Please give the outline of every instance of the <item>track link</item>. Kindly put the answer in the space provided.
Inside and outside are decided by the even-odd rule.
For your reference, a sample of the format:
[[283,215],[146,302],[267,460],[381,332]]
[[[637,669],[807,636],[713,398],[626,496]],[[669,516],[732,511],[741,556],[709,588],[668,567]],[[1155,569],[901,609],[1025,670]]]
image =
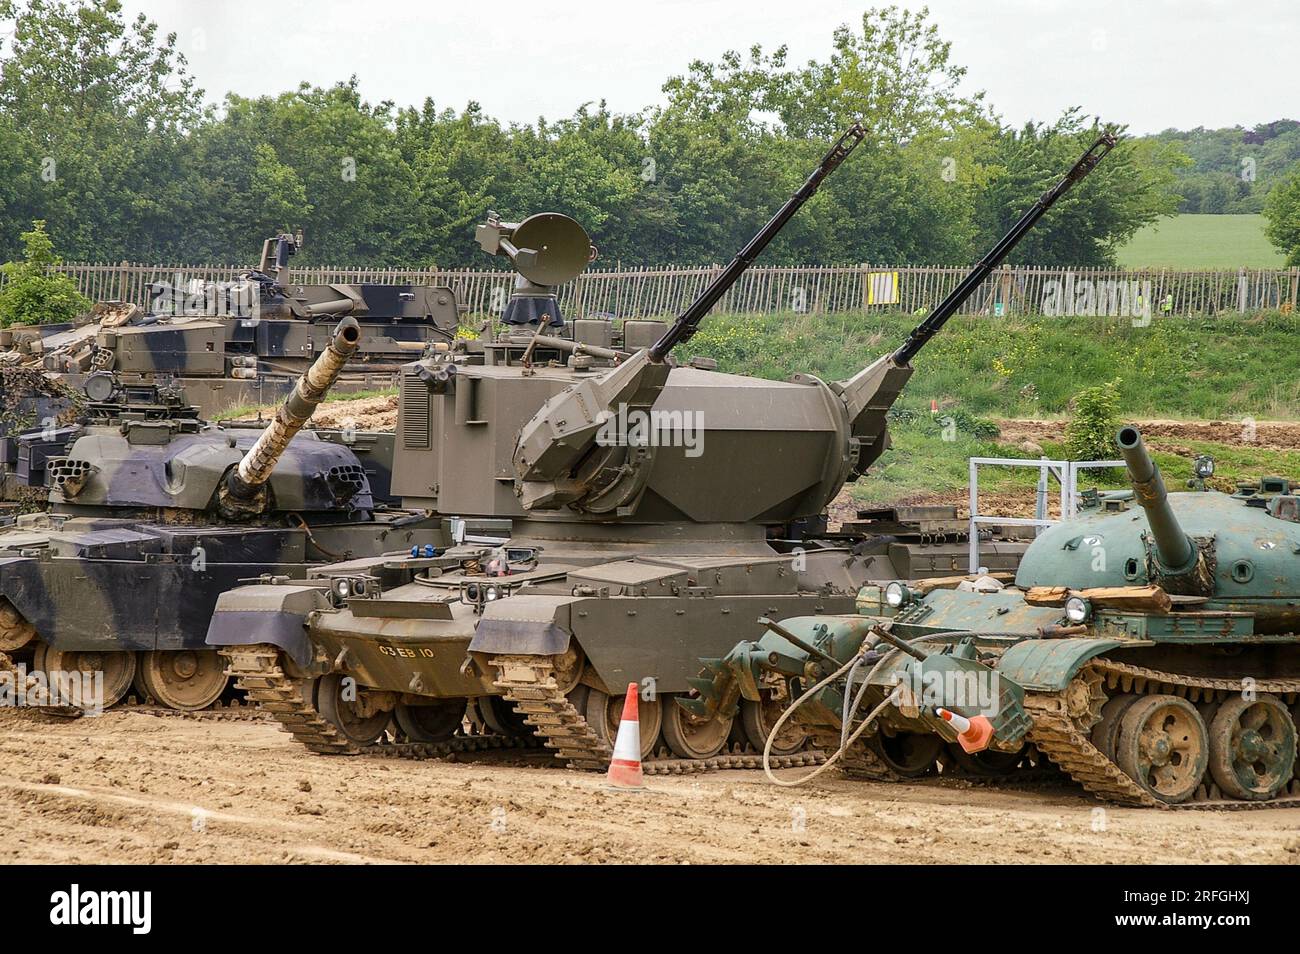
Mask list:
[[[234,682],[260,710],[270,715],[282,728],[310,750],[321,754],[360,755],[418,760],[444,758],[453,754],[534,746],[534,739],[495,735],[458,735],[444,742],[389,742],[360,746],[346,739],[315,707],[310,698],[310,681],[288,677],[280,663],[280,650],[270,645],[223,648]],[[496,684],[536,734],[570,768],[605,771],[612,753],[560,691],[549,660],[524,656],[494,658],[500,676]],[[727,769],[761,769],[761,753],[735,751],[704,760],[653,757],[642,764],[646,775],[680,775]],[[826,759],[821,752],[808,751],[774,759],[773,766],[782,768],[815,765]]]
[[598,737],[585,718],[568,700],[555,678],[555,670],[550,657],[526,656],[495,656],[489,661],[496,671],[494,683],[503,696],[555,753],[570,768],[601,770],[606,768],[612,755],[610,747]]
[[339,730],[318,712],[311,697],[311,682],[293,678],[285,673],[280,663],[280,650],[268,644],[221,648],[220,652],[228,661],[228,673],[235,681],[236,687],[244,690],[248,698],[280,724],[281,728],[312,751],[327,754],[358,754],[362,748],[343,737]]
[[[494,656],[489,661],[497,673],[494,683],[504,697],[554,752],[570,768],[605,771],[613,752],[596,734],[585,718],[569,701],[555,677],[555,670],[550,657],[519,655]],[[728,769],[762,769],[762,754],[753,752],[722,753],[709,759],[651,758],[643,760],[643,773],[649,775],[678,775]],[[826,759],[822,753],[809,751],[771,759],[772,767],[783,768],[818,764]]]
[[527,742],[502,736],[458,735],[441,742],[386,742],[362,746],[346,739],[335,726],[321,715],[310,698],[311,681],[289,677],[280,664],[280,652],[276,647],[265,645],[223,648],[221,652],[229,662],[228,672],[251,701],[280,724],[281,728],[310,750],[324,754],[349,755],[372,755],[387,758],[431,759],[461,753],[520,747]]
[[265,721],[268,715],[257,706],[248,704],[240,704],[238,699],[224,705],[218,702],[203,709],[195,710],[179,710],[151,701],[142,701],[132,695],[111,710],[161,717],[178,718],[201,721]]
[[[1171,805],[1149,794],[1091,742],[1089,731],[1077,724],[1067,710],[1064,693],[1030,692],[1025,693],[1025,706],[1034,722],[1028,734],[1030,741],[1090,793],[1107,802],[1138,807],[1180,810],[1248,810],[1300,806],[1300,779],[1292,779],[1285,792],[1267,801],[1227,800],[1213,783],[1205,780],[1189,801]],[[1156,670],[1102,658],[1094,660],[1076,677],[1077,681],[1090,669],[1101,674],[1105,687],[1118,692],[1144,694],[1172,694],[1193,700],[1213,698],[1215,693],[1241,692],[1241,680],[1198,677]],[[1258,680],[1254,687],[1260,692],[1293,694],[1300,691],[1300,679]]]

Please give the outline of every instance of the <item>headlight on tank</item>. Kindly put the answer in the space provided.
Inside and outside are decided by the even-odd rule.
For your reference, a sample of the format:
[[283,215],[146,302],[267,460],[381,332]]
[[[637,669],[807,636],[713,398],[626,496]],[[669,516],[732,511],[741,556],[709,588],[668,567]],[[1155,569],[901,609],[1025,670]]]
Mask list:
[[378,587],[372,587],[369,581],[365,578],[355,578],[339,577],[331,580],[331,595],[334,605],[341,605],[354,598],[365,598],[372,595],[377,591]]
[[912,600],[912,593],[905,585],[900,582],[893,582],[888,584],[885,590],[885,601],[887,605],[893,608],[899,608]]
[[1076,596],[1067,599],[1065,606],[1065,614],[1068,621],[1073,624],[1080,624],[1088,621],[1092,615],[1092,608],[1089,600]]
[[485,587],[484,594],[484,600],[488,602],[496,600],[501,596],[501,591],[496,585],[489,585]]

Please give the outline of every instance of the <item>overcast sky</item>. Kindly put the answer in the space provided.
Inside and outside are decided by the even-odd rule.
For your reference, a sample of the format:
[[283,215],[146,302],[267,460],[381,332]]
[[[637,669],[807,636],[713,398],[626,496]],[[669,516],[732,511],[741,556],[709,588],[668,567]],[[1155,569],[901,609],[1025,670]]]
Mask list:
[[[128,14],[144,11],[166,31],[175,31],[197,79],[213,102],[229,91],[251,96],[294,89],[300,81],[326,85],[355,73],[367,98],[414,105],[431,96],[439,106],[460,108],[473,99],[498,120],[523,122],[564,117],[585,101],[604,98],[615,111],[630,112],[661,101],[660,85],[697,58],[716,59],[726,50],[789,45],[793,62],[828,56],[833,28],[859,19],[868,4],[841,0],[376,0],[124,0]],[[1071,104],[1142,133],[1173,127],[1252,125],[1283,117],[1300,118],[1300,2],[1273,0],[931,0],[929,6],[956,63],[967,66],[969,91],[982,90],[1007,123],[1052,119]]]

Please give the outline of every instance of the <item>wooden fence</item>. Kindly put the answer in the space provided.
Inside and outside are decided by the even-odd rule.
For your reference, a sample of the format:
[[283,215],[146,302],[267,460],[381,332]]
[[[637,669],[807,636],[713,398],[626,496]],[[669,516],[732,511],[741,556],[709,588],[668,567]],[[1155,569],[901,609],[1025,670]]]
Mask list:
[[[1300,299],[1300,268],[1213,270],[1053,268],[1020,266],[998,269],[963,307],[961,314],[1138,315],[1144,312],[1207,315],[1281,308],[1290,312]],[[910,313],[932,307],[959,283],[967,267],[849,266],[752,267],[718,304],[723,312],[838,312],[883,309]],[[559,290],[562,304],[570,317],[601,315],[621,318],[670,315],[681,311],[721,269],[718,265],[701,267],[593,268]],[[513,286],[513,274],[506,270],[341,268],[324,266],[292,269],[292,281],[310,284],[435,284],[451,286],[473,315],[500,312]],[[188,283],[233,281],[247,266],[203,266],[67,263],[58,269],[74,277],[82,293],[94,301],[121,300],[147,305],[151,282],[183,287]]]

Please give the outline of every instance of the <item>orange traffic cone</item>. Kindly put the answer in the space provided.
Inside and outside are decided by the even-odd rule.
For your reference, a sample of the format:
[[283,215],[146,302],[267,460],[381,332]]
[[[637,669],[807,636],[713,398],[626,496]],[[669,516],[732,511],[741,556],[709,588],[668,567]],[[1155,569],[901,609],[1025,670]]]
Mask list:
[[645,788],[641,759],[641,749],[638,704],[638,685],[630,682],[626,695],[622,714],[617,732],[613,754],[607,774],[607,784],[619,789],[641,789]]
[[994,731],[990,721],[984,716],[978,715],[969,719],[947,709],[936,707],[935,713],[950,724],[958,732],[958,742],[966,753],[975,753],[988,748],[992,740]]

